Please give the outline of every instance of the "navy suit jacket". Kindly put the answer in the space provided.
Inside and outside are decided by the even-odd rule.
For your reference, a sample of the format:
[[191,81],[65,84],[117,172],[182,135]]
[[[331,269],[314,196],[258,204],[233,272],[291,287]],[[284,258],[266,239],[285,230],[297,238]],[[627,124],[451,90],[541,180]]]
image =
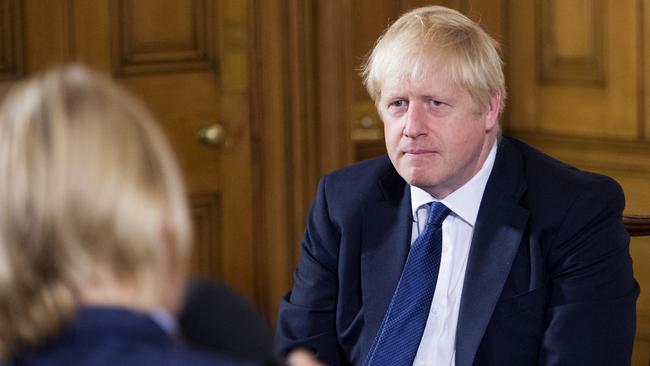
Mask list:
[[19,353],[5,366],[68,366],[72,365],[85,366],[141,366],[145,365],[178,366],[186,365],[199,366],[245,366],[254,364],[237,361],[216,355],[180,349],[169,335],[148,316],[123,309],[113,308],[83,308],[77,312],[75,320],[56,337],[46,344],[36,349]]
[[[572,168],[516,140],[504,138],[499,143],[496,160],[483,196],[473,235],[462,295],[456,337],[456,365],[629,365],[635,331],[635,305],[639,289],[633,277],[628,237],[621,220],[625,200],[620,186],[610,178]],[[380,157],[332,173],[321,180],[315,200],[310,211],[292,291],[285,296],[281,304],[276,340],[282,352],[297,347],[309,347],[328,365],[358,365],[362,363],[381,323],[408,254],[412,222],[409,186],[397,173],[387,157]]]

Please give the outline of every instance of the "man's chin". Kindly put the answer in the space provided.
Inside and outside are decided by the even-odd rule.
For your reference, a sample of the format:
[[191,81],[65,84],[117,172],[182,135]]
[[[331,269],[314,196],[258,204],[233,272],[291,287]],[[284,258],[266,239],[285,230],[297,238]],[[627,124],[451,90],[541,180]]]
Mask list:
[[410,185],[419,187],[422,186],[428,186],[437,184],[439,180],[438,177],[432,176],[432,172],[437,171],[435,166],[420,164],[402,164],[397,167],[398,174]]
[[407,176],[402,175],[406,182],[410,185],[421,189],[432,195],[434,198],[441,199],[450,193],[448,189],[442,184],[441,180],[436,177],[426,176],[412,174]]
[[428,191],[436,186],[438,183],[437,181],[430,178],[414,176],[410,176],[410,177],[405,178],[406,181],[409,185]]

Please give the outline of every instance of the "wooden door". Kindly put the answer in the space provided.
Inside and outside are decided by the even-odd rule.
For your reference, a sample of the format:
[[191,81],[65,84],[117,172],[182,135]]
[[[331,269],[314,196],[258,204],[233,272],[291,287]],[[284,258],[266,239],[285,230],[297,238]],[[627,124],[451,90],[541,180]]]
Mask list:
[[[195,225],[196,244],[193,266],[195,274],[223,279],[252,299],[255,293],[252,243],[251,194],[251,160],[248,76],[248,2],[236,0],[52,0],[0,0],[0,95],[15,81],[55,64],[70,62],[79,62],[111,75],[145,102],[162,125],[181,164],[189,191]],[[215,125],[222,126],[226,139],[221,146],[208,146],[197,141],[197,131]]]

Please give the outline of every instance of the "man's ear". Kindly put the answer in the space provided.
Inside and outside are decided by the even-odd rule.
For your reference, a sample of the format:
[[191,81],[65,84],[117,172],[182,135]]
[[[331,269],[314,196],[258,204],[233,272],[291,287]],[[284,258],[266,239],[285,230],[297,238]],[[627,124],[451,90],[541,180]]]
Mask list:
[[501,100],[501,92],[497,91],[491,95],[489,101],[488,108],[486,112],[485,125],[485,131],[490,132],[497,128],[498,124],[500,110]]

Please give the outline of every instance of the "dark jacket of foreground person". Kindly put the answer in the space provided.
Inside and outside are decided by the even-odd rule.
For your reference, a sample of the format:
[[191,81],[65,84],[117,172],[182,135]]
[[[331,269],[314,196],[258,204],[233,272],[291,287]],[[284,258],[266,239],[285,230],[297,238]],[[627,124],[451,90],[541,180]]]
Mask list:
[[127,366],[158,365],[179,366],[183,365],[202,366],[251,366],[257,364],[238,361],[221,356],[184,349],[149,316],[120,308],[89,307],[80,309],[77,313],[75,320],[63,329],[59,336],[39,348],[17,354],[6,366],[67,366],[71,365],[96,366]]

